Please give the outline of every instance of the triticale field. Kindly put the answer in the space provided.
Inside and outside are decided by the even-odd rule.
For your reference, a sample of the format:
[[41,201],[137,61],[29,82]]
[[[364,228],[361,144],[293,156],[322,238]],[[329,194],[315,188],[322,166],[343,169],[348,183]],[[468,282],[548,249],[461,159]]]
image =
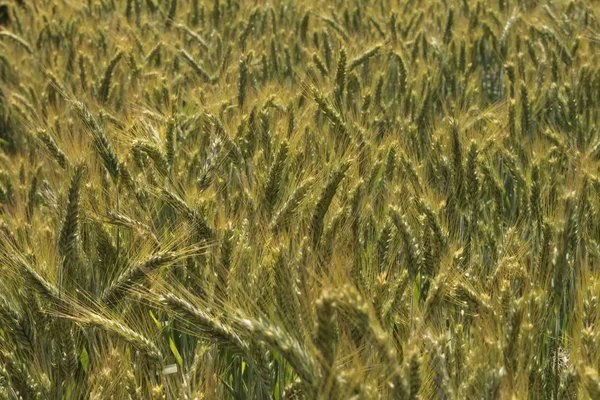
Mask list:
[[593,0],[0,0],[0,400],[132,399],[411,400],[571,400],[600,398],[600,2]]

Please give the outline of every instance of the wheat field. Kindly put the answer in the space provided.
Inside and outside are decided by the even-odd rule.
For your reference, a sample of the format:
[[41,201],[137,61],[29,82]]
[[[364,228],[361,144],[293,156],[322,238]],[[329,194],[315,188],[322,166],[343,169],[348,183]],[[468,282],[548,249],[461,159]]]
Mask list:
[[287,399],[415,400],[420,399],[600,399],[600,49],[600,3],[594,0],[258,0],[12,0],[0,2],[0,399]]

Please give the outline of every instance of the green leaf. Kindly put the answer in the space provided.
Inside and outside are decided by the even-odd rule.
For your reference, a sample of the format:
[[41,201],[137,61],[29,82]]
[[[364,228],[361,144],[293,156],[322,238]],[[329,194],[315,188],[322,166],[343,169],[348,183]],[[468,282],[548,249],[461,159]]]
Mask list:
[[80,354],[80,361],[83,368],[86,373],[88,372],[89,362],[89,356],[86,348],[84,347],[81,353]]
[[161,330],[162,330],[162,325],[158,319],[155,316],[151,310],[149,310],[149,313],[152,319],[155,323],[157,327]]
[[180,354],[172,337],[170,338],[169,339],[169,346],[172,352],[176,359],[178,364],[181,366],[183,366],[183,360]]

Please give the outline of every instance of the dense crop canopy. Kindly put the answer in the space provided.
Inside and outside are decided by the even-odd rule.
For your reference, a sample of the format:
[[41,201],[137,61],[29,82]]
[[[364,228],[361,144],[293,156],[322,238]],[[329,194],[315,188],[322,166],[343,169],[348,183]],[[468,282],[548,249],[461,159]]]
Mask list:
[[151,0],[25,1],[7,0],[0,3],[0,399],[367,399],[600,399],[600,2],[591,0],[271,0]]

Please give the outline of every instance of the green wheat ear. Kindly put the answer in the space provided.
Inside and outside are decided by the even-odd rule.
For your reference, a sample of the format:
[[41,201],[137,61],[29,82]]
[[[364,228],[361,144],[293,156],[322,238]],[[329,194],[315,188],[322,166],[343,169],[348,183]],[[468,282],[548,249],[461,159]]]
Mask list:
[[265,199],[264,203],[266,208],[267,214],[270,214],[279,200],[282,182],[283,171],[288,157],[289,145],[287,141],[284,141],[280,146],[273,164],[269,172],[265,188]]
[[118,302],[123,299],[129,290],[134,289],[135,285],[140,284],[148,275],[161,268],[171,265],[176,262],[184,259],[190,255],[189,252],[183,251],[175,252],[167,251],[163,251],[151,255],[146,259],[130,266],[108,286],[101,296],[101,300],[109,304]]
[[165,28],[168,29],[171,27],[176,16],[177,10],[177,4],[178,4],[177,0],[171,0],[168,12],[165,23]]
[[33,331],[29,325],[29,321],[22,316],[8,301],[4,296],[0,295],[0,319],[7,328],[7,332],[12,338],[21,348],[26,353],[31,354],[34,343],[34,339],[32,336]]
[[175,119],[171,117],[167,122],[167,125],[165,137],[165,151],[168,164],[171,170],[174,168],[176,150],[175,148],[176,124]]
[[220,259],[217,268],[217,279],[214,296],[216,302],[225,303],[227,302],[229,281],[233,259],[232,261],[235,244],[235,233],[229,226],[224,232],[221,240],[220,253]]
[[100,126],[84,103],[80,102],[74,102],[73,105],[81,121],[91,133],[96,150],[102,159],[105,167],[115,182],[118,178],[119,172],[119,162],[114,148],[108,139],[104,131]]
[[113,78],[114,71],[117,65],[124,55],[123,51],[119,51],[110,61],[107,66],[104,75],[99,91],[100,98],[103,102],[107,102],[109,95]]
[[239,79],[238,104],[240,108],[243,108],[246,97],[248,78],[248,66],[246,57],[241,57],[239,61]]
[[40,129],[38,132],[38,137],[58,164],[64,169],[67,169],[69,162],[65,154],[58,146],[54,139],[50,136],[46,130]]
[[346,86],[347,62],[347,56],[346,49],[342,48],[339,54],[336,73],[335,80],[336,85],[335,92],[336,99],[340,102],[345,90]]
[[355,68],[361,65],[367,61],[371,58],[377,55],[382,46],[383,45],[376,45],[358,56],[350,62],[350,64],[348,67],[348,71],[350,71]]
[[313,55],[313,61],[315,65],[324,78],[325,77],[329,74],[329,71],[327,67],[316,52]]
[[420,367],[421,369],[421,363],[417,354],[413,354],[411,358],[410,358],[408,374],[409,397],[408,398],[412,400],[416,400],[418,397],[422,382]]
[[350,162],[344,162],[331,173],[324,187],[323,188],[315,206],[312,217],[311,228],[313,244],[316,247],[319,243],[324,224],[324,218],[335,195],[339,185],[344,177],[347,171],[350,166]]
[[132,144],[132,148],[136,150],[144,153],[152,160],[154,164],[157,169],[161,174],[166,175],[169,168],[169,164],[168,160],[166,156],[157,145],[154,144],[147,141],[136,139]]
[[80,235],[80,198],[84,173],[86,169],[85,164],[80,164],[75,167],[68,190],[68,194],[67,205],[63,220],[58,242],[58,250],[62,260],[62,273],[61,280],[65,273],[71,275],[77,272],[73,269],[77,267],[80,261],[79,257]]
[[17,44],[24,49],[30,54],[33,54],[33,50],[31,46],[27,43],[27,41],[18,35],[9,31],[3,30],[1,31],[0,32],[0,37],[5,37]]
[[293,295],[298,292],[297,285],[296,272],[293,263],[289,261],[280,247],[275,252],[273,270],[275,286],[279,289],[275,291],[276,302],[284,325],[289,332],[301,332],[303,325],[302,316],[300,313],[300,303],[297,296]]
[[318,372],[318,367],[313,355],[300,343],[279,327],[268,322],[263,319],[240,318],[237,324],[239,329],[254,339],[254,341],[263,343],[275,351],[279,352],[287,361],[310,391],[313,392],[316,390],[316,380]]
[[528,137],[531,133],[532,116],[531,115],[531,106],[527,87],[525,83],[521,81],[521,96],[520,100],[521,106],[521,135],[523,138]]
[[291,195],[289,199],[285,202],[281,208],[273,217],[270,224],[270,228],[273,230],[277,230],[283,226],[287,227],[291,222],[292,217],[296,212],[302,202],[308,194],[314,183],[315,179],[311,177],[300,184]]
[[315,344],[320,353],[320,361],[323,374],[321,387],[325,392],[329,386],[330,388],[328,391],[331,396],[339,395],[336,389],[336,372],[334,368],[335,354],[335,344],[337,337],[335,326],[335,318],[334,297],[329,292],[325,291],[317,301],[316,307],[317,323],[316,331],[314,337]]
[[188,64],[197,75],[205,82],[212,82],[213,79],[197,62],[186,50],[180,48],[180,55]]

